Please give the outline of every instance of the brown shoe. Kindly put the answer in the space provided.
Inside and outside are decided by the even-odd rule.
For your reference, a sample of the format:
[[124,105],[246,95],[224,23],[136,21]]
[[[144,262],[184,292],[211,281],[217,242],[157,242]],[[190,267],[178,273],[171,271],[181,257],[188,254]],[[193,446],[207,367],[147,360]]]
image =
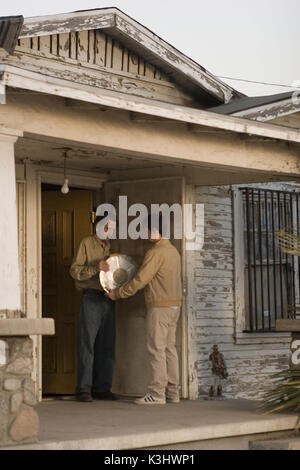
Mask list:
[[82,402],[91,402],[94,400],[89,392],[82,392],[77,394],[76,395],[76,400]]
[[94,399],[99,400],[107,400],[114,401],[118,400],[118,397],[110,391],[105,391],[107,392],[93,392],[92,396],[93,396]]
[[167,403],[180,403],[180,398],[179,396],[175,397],[177,396],[172,397],[168,396],[166,398]]

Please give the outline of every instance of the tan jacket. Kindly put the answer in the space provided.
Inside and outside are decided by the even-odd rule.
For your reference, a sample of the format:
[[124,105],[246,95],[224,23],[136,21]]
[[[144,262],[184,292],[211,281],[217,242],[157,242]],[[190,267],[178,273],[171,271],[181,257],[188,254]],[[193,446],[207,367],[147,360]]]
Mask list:
[[144,258],[143,263],[135,277],[127,284],[116,290],[116,294],[117,298],[125,298],[133,295],[138,291],[145,287],[145,301],[147,308],[156,307],[181,306],[182,291],[181,280],[181,258],[176,248],[166,239],[162,239],[157,242],[149,249]]
[[99,280],[99,261],[105,259],[110,254],[110,244],[109,240],[100,240],[96,235],[92,235],[81,240],[76,254],[74,257],[70,270],[70,274],[75,281],[75,285],[78,290],[87,289],[94,289],[103,290]]

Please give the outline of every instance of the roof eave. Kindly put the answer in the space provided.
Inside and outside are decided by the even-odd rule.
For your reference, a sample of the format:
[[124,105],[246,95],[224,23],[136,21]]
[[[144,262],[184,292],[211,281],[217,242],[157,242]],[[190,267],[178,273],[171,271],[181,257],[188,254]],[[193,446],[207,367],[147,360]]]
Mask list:
[[263,105],[240,111],[232,113],[229,115],[264,122],[268,121],[291,114],[295,113],[300,111],[300,98],[295,96],[288,99]]
[[123,93],[109,91],[88,86],[84,86],[64,80],[47,77],[47,81],[43,79],[40,74],[33,72],[25,71],[16,67],[0,65],[0,73],[2,73],[2,80],[4,85],[15,88],[19,88],[88,102],[112,108],[120,109],[155,116],[173,121],[178,121],[203,126],[212,127],[225,130],[230,132],[261,136],[267,138],[300,143],[300,131],[296,129],[292,129],[288,127],[264,123],[234,116],[226,116],[204,110],[195,109],[151,100],[145,98],[133,97]]

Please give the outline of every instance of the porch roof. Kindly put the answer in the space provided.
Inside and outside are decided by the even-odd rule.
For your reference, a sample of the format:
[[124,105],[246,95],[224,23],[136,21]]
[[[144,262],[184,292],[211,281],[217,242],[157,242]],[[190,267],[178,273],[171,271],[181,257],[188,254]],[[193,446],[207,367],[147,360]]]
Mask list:
[[166,103],[150,99],[134,96],[130,96],[121,92],[116,92],[88,85],[84,85],[67,80],[27,70],[11,65],[0,64],[0,74],[2,74],[2,85],[14,88],[49,94],[86,102],[97,104],[109,108],[114,108],[174,121],[184,122],[190,124],[224,130],[230,132],[239,133],[292,142],[300,143],[300,130],[288,127],[265,123],[234,116],[221,114],[208,110],[204,110]]

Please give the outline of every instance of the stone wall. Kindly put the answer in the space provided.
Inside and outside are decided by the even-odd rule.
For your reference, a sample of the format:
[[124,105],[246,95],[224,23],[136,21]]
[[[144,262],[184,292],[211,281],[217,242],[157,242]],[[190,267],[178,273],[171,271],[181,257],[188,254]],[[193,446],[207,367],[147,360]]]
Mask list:
[[31,376],[33,365],[33,351],[32,340],[28,337],[0,337],[0,445],[4,445],[37,441],[39,424],[38,416],[33,407],[36,405],[34,382],[32,381]]

